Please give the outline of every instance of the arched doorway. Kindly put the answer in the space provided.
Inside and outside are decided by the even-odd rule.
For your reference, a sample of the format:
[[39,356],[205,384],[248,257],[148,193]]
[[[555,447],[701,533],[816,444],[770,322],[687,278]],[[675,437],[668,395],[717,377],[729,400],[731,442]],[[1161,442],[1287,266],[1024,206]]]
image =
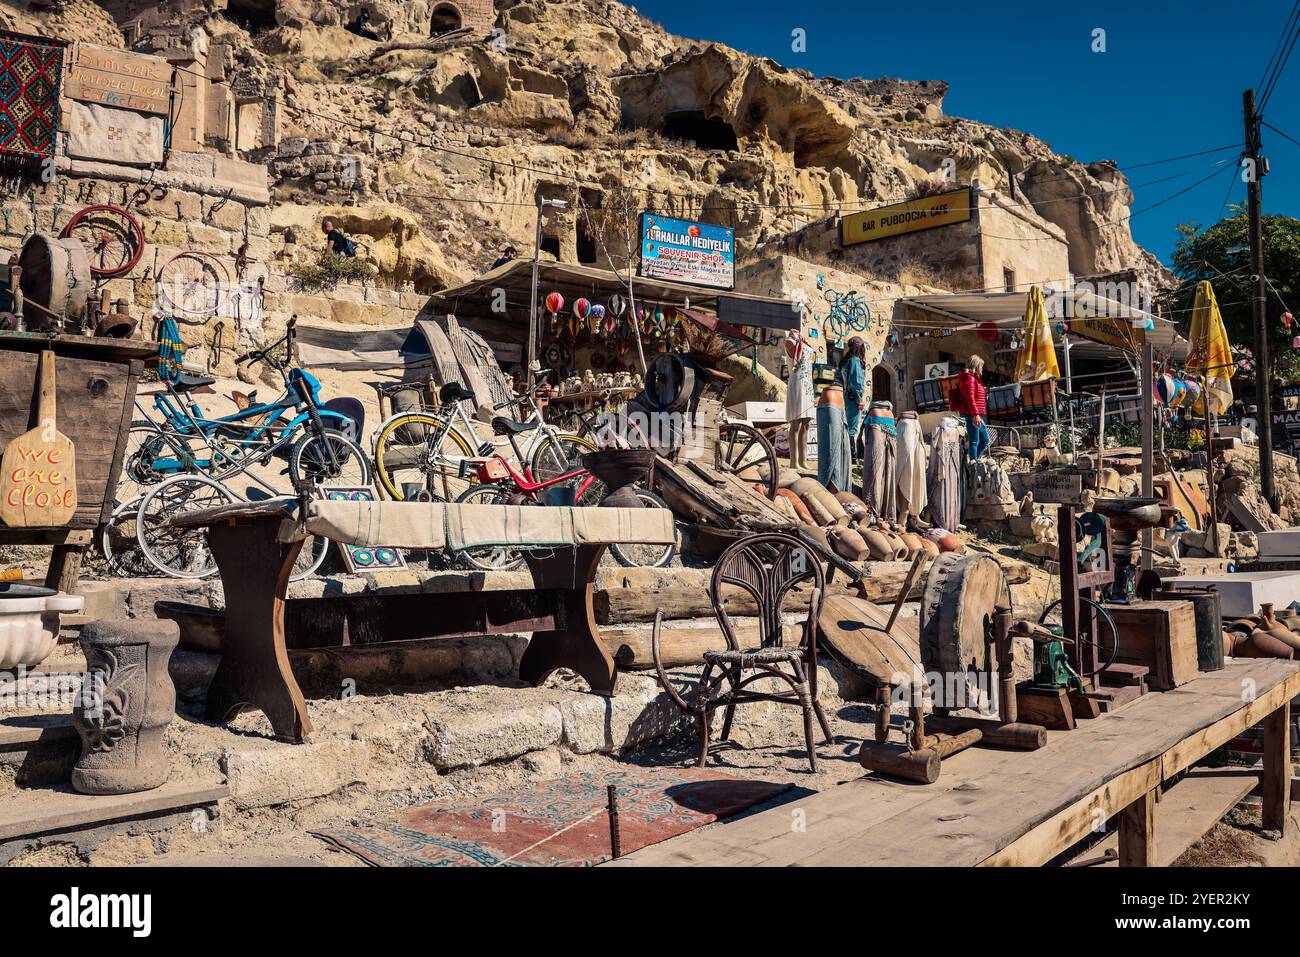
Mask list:
[[884,364],[878,364],[873,368],[871,376],[871,401],[888,401],[893,403],[895,374],[892,368]]
[[463,18],[459,8],[450,3],[439,3],[434,7],[432,15],[431,36],[437,36],[460,29],[463,24]]

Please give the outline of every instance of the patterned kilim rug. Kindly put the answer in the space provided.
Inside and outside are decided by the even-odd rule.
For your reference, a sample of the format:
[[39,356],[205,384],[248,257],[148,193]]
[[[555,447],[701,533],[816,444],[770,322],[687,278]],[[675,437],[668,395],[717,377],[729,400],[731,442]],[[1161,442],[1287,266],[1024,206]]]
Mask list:
[[45,39],[0,31],[0,153],[38,159],[53,155],[59,120],[58,104],[65,44],[61,41]]
[[706,769],[649,768],[630,767],[608,772],[582,772],[560,779],[540,782],[525,792],[495,794],[472,803],[423,805],[403,811],[396,819],[312,833],[374,866],[582,866],[599,864],[611,858],[611,838],[607,805],[607,785],[617,786],[621,852],[625,854],[726,817],[771,799],[792,786],[740,779]]

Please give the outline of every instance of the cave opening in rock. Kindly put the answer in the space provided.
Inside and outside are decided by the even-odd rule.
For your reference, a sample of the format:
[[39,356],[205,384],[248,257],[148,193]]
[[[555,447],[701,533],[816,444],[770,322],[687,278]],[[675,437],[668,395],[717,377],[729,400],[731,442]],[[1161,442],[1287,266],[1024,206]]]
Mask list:
[[732,126],[724,120],[706,117],[703,111],[696,110],[670,112],[665,115],[661,133],[665,137],[694,143],[698,148],[714,150],[739,150],[738,139]]
[[451,3],[439,3],[434,8],[432,13],[431,36],[437,36],[460,29],[463,24],[463,18],[458,8]]
[[558,235],[544,235],[540,247],[543,253],[550,253],[558,262],[561,257],[561,243]]
[[576,249],[578,262],[582,264],[595,265],[600,263],[602,258],[597,238],[593,232],[597,227],[599,211],[603,203],[603,195],[601,191],[582,187],[579,192],[581,208],[577,217],[576,234]]
[[253,34],[277,27],[275,13],[276,3],[263,0],[228,0],[225,13],[226,17]]

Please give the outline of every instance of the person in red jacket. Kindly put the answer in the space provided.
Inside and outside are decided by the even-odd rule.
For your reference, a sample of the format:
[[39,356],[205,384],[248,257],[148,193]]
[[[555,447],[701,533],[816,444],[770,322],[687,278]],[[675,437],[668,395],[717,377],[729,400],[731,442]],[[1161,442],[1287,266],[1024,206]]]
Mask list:
[[967,361],[965,370],[959,375],[955,391],[955,410],[964,416],[967,429],[969,455],[972,461],[982,457],[991,443],[991,437],[986,423],[987,407],[987,390],[982,378],[984,359],[973,354]]

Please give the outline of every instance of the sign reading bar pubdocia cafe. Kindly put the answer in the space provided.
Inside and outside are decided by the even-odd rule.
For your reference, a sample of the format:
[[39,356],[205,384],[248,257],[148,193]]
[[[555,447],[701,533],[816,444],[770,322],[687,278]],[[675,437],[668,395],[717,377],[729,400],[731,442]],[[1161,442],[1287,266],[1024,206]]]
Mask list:
[[972,195],[970,187],[962,187],[944,193],[845,216],[841,221],[841,243],[845,246],[868,242],[937,227],[970,221],[972,213]]
[[641,277],[729,290],[735,287],[734,229],[643,213],[641,220],[641,253],[638,273]]

